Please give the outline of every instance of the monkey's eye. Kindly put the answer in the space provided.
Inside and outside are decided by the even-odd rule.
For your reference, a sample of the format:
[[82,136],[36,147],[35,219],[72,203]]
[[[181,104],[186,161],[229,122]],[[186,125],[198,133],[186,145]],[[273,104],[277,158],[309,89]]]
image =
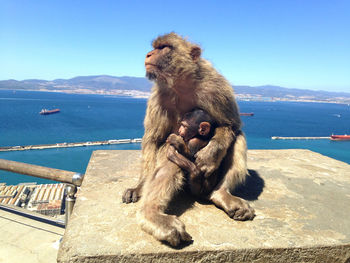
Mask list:
[[185,121],[181,121],[180,124],[182,126],[185,128],[188,128],[190,125]]
[[157,47],[157,48],[161,50],[162,49],[166,48],[167,47],[171,49],[172,47],[169,45],[163,44],[165,45],[161,45]]

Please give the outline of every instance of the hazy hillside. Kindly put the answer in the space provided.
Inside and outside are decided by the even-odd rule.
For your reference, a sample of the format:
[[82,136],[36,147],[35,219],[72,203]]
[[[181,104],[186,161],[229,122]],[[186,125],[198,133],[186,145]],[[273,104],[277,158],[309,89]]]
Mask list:
[[267,86],[259,86],[255,87],[245,86],[234,86],[235,92],[238,94],[254,94],[266,97],[285,97],[289,96],[302,97],[316,97],[320,99],[343,97],[350,98],[350,93],[342,92],[317,91],[304,89],[295,89],[279,87],[280,86],[265,85]]
[[65,89],[69,90],[76,89],[101,90],[136,90],[145,92],[149,92],[152,85],[146,78],[130,77],[118,77],[103,75],[97,76],[85,76],[77,77],[70,79],[56,79],[51,81],[34,79],[25,80],[21,81],[11,80],[6,80],[0,81],[0,89],[12,89],[35,90],[42,90],[40,89],[55,90],[60,89],[64,91]]

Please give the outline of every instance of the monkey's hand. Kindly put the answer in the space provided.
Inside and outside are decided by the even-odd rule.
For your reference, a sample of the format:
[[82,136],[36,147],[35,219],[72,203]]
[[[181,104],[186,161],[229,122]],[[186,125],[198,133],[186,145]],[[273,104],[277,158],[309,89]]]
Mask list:
[[195,158],[195,163],[198,168],[203,173],[205,178],[207,178],[216,170],[217,170],[226,154],[228,149],[232,143],[234,138],[234,134],[231,127],[216,127],[214,135],[210,141],[207,146],[206,146],[196,153]]
[[139,200],[141,196],[141,192],[144,182],[144,180],[140,180],[138,184],[135,188],[129,188],[125,190],[122,196],[122,202],[127,204],[132,202],[134,203],[138,201]]
[[123,203],[127,203],[126,204],[133,202],[134,203],[138,201],[140,197],[140,195],[137,188],[127,188],[123,194],[122,199]]
[[182,153],[185,151],[185,143],[182,137],[173,133],[169,135],[166,141],[166,142],[175,147],[174,148],[179,152]]

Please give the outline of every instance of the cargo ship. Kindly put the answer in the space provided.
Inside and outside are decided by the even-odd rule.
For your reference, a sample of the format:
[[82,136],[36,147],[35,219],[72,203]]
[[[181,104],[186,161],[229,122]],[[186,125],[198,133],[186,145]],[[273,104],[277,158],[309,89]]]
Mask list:
[[248,113],[240,113],[240,116],[254,116],[254,113],[252,112]]
[[330,138],[332,140],[340,141],[343,140],[350,140],[350,135],[345,135],[347,134],[343,135],[334,135],[332,134]]
[[48,109],[42,109],[39,113],[39,114],[44,115],[52,114],[57,113],[61,112],[60,111],[60,109],[46,110]]

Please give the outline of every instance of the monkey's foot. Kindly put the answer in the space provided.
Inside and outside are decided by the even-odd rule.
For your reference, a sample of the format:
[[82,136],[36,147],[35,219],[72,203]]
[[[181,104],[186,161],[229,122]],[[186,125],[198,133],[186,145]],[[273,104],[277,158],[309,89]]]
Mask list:
[[229,216],[235,220],[243,221],[248,220],[252,220],[255,216],[255,211],[248,203],[248,202],[238,197],[232,195],[227,191],[224,189],[220,189],[215,191],[211,194],[210,199],[215,205],[223,209]]
[[126,189],[122,196],[122,202],[127,204],[132,202],[134,203],[138,201],[140,197],[139,188],[130,188]]
[[185,226],[177,217],[173,215],[169,215],[161,213],[156,213],[152,215],[147,215],[142,218],[141,222],[141,226],[144,231],[154,236],[158,241],[164,241],[168,242],[171,246],[175,247],[179,245],[182,241],[184,242],[188,242],[192,240],[192,237],[185,231]]
[[252,220],[255,216],[255,210],[252,208],[250,206],[247,202],[243,201],[242,200],[242,204],[236,204],[232,207],[231,207],[226,211],[225,209],[225,211],[229,216],[235,220],[242,221],[248,220]]

